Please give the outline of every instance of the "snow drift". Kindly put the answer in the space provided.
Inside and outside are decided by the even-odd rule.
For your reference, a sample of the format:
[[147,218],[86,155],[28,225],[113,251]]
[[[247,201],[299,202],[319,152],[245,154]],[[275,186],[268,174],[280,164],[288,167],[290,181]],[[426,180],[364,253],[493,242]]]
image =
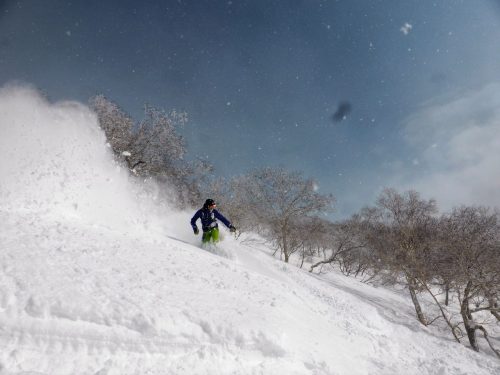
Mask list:
[[[169,216],[163,215],[171,209],[157,199],[157,189],[153,183],[139,185],[129,178],[128,171],[114,162],[110,148],[100,127],[96,116],[86,105],[72,101],[51,103],[38,91],[26,85],[8,85],[0,89],[0,175],[2,179],[0,186],[0,209],[37,213],[41,217],[59,217],[127,231],[161,231],[172,226],[178,214],[170,212]],[[187,239],[189,231],[184,229],[181,234]]]
[[0,220],[2,224],[0,235],[0,374],[316,374],[491,374],[500,372],[500,363],[487,353],[476,353],[452,341],[445,331],[422,329],[413,317],[411,303],[403,295],[335,275],[326,278],[313,275],[271,258],[265,245],[252,242],[243,243],[227,236],[221,248],[235,256],[233,260],[211,254],[191,244],[198,242],[190,232],[189,213],[174,213],[165,206],[158,208],[153,196],[128,178],[127,173],[114,163],[92,111],[75,102],[50,103],[32,88],[11,86],[0,89]]
[[133,189],[128,185],[126,172],[113,163],[110,154],[105,146],[105,137],[98,125],[96,116],[86,107],[76,102],[63,102],[51,104],[36,91],[24,86],[9,86],[0,90],[0,131],[2,136],[0,140],[0,175],[4,177],[0,189],[2,207],[20,209],[78,217],[90,222],[121,224],[138,212],[133,206]]

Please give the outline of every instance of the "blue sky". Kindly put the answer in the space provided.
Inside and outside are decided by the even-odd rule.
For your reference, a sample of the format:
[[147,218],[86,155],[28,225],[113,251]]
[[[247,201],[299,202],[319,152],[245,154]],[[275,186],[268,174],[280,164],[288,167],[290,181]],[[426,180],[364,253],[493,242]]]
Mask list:
[[[139,120],[144,102],[166,109],[185,110],[191,119],[184,132],[192,155],[207,158],[221,175],[230,176],[263,165],[280,165],[293,170],[300,170],[319,181],[320,191],[337,196],[337,216],[344,216],[373,201],[382,187],[416,188],[427,197],[436,197],[444,209],[462,203],[500,205],[498,171],[500,164],[500,116],[497,109],[500,105],[500,6],[494,0],[462,1],[372,1],[268,1],[55,1],[0,1],[0,84],[16,80],[34,84],[54,100],[73,99],[86,102],[90,96],[103,92]],[[348,103],[350,110],[336,122],[333,118],[341,103]]]

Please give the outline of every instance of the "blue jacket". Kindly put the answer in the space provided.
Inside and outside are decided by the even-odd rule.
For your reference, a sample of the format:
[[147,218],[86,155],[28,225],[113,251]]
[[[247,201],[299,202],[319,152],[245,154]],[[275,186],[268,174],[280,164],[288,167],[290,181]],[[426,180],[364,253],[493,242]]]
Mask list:
[[217,209],[210,210],[207,208],[202,208],[197,211],[191,220],[191,225],[193,229],[197,229],[196,220],[201,219],[202,226],[202,230],[205,232],[213,228],[218,228],[217,219],[230,228],[231,224]]

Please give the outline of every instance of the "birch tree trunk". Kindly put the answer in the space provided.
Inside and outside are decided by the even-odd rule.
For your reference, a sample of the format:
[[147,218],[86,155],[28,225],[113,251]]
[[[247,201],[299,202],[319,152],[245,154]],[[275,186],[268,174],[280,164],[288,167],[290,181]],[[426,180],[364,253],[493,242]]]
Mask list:
[[416,288],[416,280],[411,276],[407,274],[406,277],[409,290],[412,301],[415,308],[416,313],[418,321],[425,326],[427,325],[427,322],[424,315],[420,304],[417,297]]
[[470,280],[466,286],[461,304],[460,311],[466,332],[472,349],[479,352],[479,347],[477,342],[476,333],[476,326],[472,318],[469,308],[469,303],[470,291],[472,284]]

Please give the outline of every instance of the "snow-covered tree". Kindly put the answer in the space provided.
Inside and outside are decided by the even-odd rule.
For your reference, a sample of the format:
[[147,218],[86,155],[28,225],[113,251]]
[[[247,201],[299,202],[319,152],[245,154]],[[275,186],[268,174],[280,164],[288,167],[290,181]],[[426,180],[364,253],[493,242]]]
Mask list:
[[368,241],[366,239],[363,224],[363,218],[359,215],[353,215],[351,218],[334,223],[325,223],[324,234],[318,237],[323,241],[321,245],[327,247],[327,256],[322,260],[311,265],[310,272],[319,267],[336,264],[345,275],[357,275],[362,274],[370,267],[372,263],[370,258],[371,254],[367,248]]
[[134,121],[119,106],[103,96],[99,95],[91,99],[90,103],[97,115],[100,124],[117,159],[125,162],[128,168],[134,175],[147,178],[153,178],[162,184],[166,184],[170,187],[170,191],[174,190],[175,198],[170,200],[181,206],[196,204],[200,199],[199,180],[212,171],[212,167],[207,163],[186,161],[185,157],[187,150],[187,145],[179,131],[187,122],[187,114],[175,111],[167,112],[145,105],[144,119],[134,126]]
[[420,305],[417,295],[422,283],[426,283],[430,277],[430,265],[432,248],[437,229],[437,206],[435,201],[422,199],[416,191],[408,191],[404,193],[400,193],[393,189],[384,189],[378,199],[375,207],[364,210],[363,215],[367,218],[366,237],[369,246],[375,253],[375,258],[381,263],[377,266],[387,271],[394,277],[394,281],[401,281],[400,276],[408,288],[419,322],[425,325],[429,324]]
[[109,100],[104,95],[98,95],[90,99],[90,106],[95,112],[97,114],[100,126],[105,132],[106,138],[112,149],[116,157],[121,158],[131,154],[129,149],[133,134],[134,120],[128,115],[115,103]]
[[334,200],[333,195],[323,195],[317,192],[316,183],[311,179],[305,179],[300,172],[290,172],[282,168],[273,168],[269,167],[254,170],[245,175],[233,179],[234,196],[239,205],[247,214],[247,220],[254,223],[255,227],[264,225],[267,230],[266,234],[274,243],[283,256],[285,263],[289,261],[290,255],[297,251],[301,245],[301,241],[297,237],[307,238],[307,230],[300,225],[304,219],[331,210]]
[[500,351],[493,348],[487,332],[485,326],[479,323],[479,319],[475,319],[473,315],[489,311],[500,323],[500,307],[498,303],[500,296],[500,229],[498,214],[484,207],[464,207],[455,208],[449,215],[444,215],[441,221],[442,226],[439,250],[443,261],[437,262],[439,274],[444,276],[448,281],[458,297],[461,317],[470,345],[474,350],[479,351],[476,335],[477,330],[482,331],[485,338],[496,354],[500,357]]

